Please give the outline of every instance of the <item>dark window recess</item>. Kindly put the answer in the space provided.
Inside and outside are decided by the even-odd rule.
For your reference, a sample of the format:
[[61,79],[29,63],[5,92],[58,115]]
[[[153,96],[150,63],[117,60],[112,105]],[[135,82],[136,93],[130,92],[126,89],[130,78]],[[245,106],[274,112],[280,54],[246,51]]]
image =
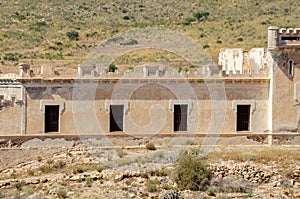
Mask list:
[[59,106],[57,105],[46,105],[45,108],[45,133],[50,132],[58,132],[59,128]]
[[300,37],[281,37],[281,40],[300,40]]
[[290,76],[293,75],[293,61],[291,60],[289,60],[288,71],[288,73]]
[[123,131],[123,118],[124,106],[122,105],[111,105],[110,108],[110,132],[119,131]]
[[174,105],[174,131],[187,131],[187,117],[188,105]]
[[237,131],[249,131],[250,117],[250,105],[237,105],[237,123],[236,125]]

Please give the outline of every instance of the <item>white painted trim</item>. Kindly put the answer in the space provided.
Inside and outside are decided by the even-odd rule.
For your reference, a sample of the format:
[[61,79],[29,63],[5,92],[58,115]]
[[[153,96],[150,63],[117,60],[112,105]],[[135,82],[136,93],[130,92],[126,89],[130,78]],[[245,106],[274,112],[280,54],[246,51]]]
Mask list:
[[169,100],[169,109],[171,113],[174,113],[174,105],[188,105],[188,113],[190,114],[193,107],[193,101],[191,100]]
[[237,105],[250,105],[250,111],[252,115],[256,108],[256,102],[253,100],[233,100],[232,103],[232,108],[235,113],[237,113]]
[[105,109],[107,113],[110,113],[110,105],[123,105],[124,107],[124,113],[127,114],[129,106],[129,101],[127,100],[106,100],[105,103]]
[[[61,115],[65,108],[64,101],[62,100],[41,100],[40,103],[40,109],[45,115],[45,106],[50,105],[50,106],[53,105],[57,106],[58,104],[59,108],[59,120],[58,133],[62,132],[61,131]],[[45,129],[45,120],[43,120],[44,121],[43,128],[43,132]]]
[[193,107],[193,101],[191,100],[169,100],[169,109],[170,111],[173,115],[172,122],[172,126],[173,132],[175,132],[174,129],[174,105],[186,105],[188,106],[187,123],[187,130],[185,131],[176,131],[176,133],[185,132],[189,132],[190,128],[190,121],[189,116]]
[[299,103],[300,99],[300,82],[296,82],[294,86],[294,100],[297,100]]
[[256,102],[253,100],[233,100],[232,103],[232,108],[236,116],[235,119],[235,126],[237,123],[237,105],[250,105],[250,116],[249,121],[250,119],[249,124],[250,122],[249,126],[249,130],[251,133],[252,129],[252,117],[253,113],[256,109]]
[[[105,103],[105,109],[108,114],[110,114],[110,106],[113,105],[123,105],[124,108],[123,113],[123,132],[126,132],[125,116],[128,112],[129,105],[129,101],[127,100],[106,100]],[[108,128],[110,128],[110,118],[109,120],[108,118],[109,122]],[[108,129],[108,132],[110,132],[110,129]]]
[[45,112],[45,106],[48,105],[58,105],[59,107],[59,112],[61,115],[65,108],[64,105],[64,101],[62,100],[41,100],[40,103],[40,109],[44,114]]

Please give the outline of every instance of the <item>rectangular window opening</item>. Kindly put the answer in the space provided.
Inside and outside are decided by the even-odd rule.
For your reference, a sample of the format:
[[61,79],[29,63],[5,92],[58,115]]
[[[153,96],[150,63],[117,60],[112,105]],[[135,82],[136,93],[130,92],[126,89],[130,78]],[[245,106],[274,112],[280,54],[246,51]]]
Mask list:
[[288,40],[295,40],[299,41],[300,39],[300,37],[296,37],[291,36],[287,37],[281,37],[281,40],[285,41]]
[[123,131],[123,124],[124,110],[124,106],[122,105],[110,105],[110,132],[119,131]]
[[288,65],[288,74],[289,76],[293,76],[293,66],[294,68],[293,64],[294,65],[292,60],[289,60]]
[[174,131],[187,131],[187,121],[188,109],[188,105],[174,105]]
[[237,131],[249,131],[250,129],[250,105],[237,105],[237,120],[236,127]]
[[46,105],[45,108],[45,133],[52,132],[58,132],[59,130],[59,105]]

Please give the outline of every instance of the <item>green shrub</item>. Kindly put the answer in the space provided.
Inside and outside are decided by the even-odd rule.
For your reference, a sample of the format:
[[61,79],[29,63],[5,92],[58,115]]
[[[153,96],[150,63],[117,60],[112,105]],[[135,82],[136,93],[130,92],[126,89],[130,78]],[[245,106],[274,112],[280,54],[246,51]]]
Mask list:
[[146,144],[146,149],[149,150],[156,150],[156,148],[154,144],[153,143],[150,143]]
[[193,22],[197,20],[194,18],[186,18],[184,23],[183,24],[187,26],[188,25],[189,25]]
[[87,169],[82,167],[77,167],[73,172],[74,174],[79,173],[83,173],[87,171]]
[[89,177],[86,177],[85,179],[86,183],[86,187],[92,187],[93,180]]
[[27,174],[30,176],[34,176],[35,173],[34,170],[31,169],[27,171]]
[[203,38],[207,36],[203,33],[201,33],[200,36],[200,38]]
[[178,69],[178,73],[179,73],[183,70],[182,67],[179,67]]
[[59,199],[63,199],[68,197],[67,194],[67,192],[65,190],[61,189],[59,191],[58,189],[57,195]]
[[17,19],[17,20],[21,21],[26,19],[26,17],[18,12],[17,12],[13,15],[11,16]]
[[203,47],[203,49],[204,49],[211,47],[207,44],[206,43]]
[[15,169],[14,169],[10,176],[10,177],[14,179],[17,178],[17,173]]
[[21,189],[22,191],[22,187],[25,185],[25,181],[23,180],[21,181],[19,181],[15,183],[15,188],[20,191]]
[[216,196],[215,191],[213,188],[209,188],[207,192],[207,195],[210,196]]
[[102,172],[103,168],[104,169],[103,165],[99,164],[101,165],[96,166],[96,171],[100,172],[98,173]]
[[8,53],[4,55],[3,59],[7,61],[18,61],[20,56],[18,55],[20,54],[14,53]]
[[53,166],[54,169],[61,169],[66,166],[66,162],[62,161],[63,160],[59,160],[56,162],[55,163]]
[[37,159],[38,162],[41,162],[42,161],[42,157],[40,156],[38,156]]
[[203,160],[196,156],[191,155],[187,154],[183,154],[178,160],[178,163],[172,174],[172,176],[174,180],[178,185],[179,189],[183,190],[187,189],[196,191],[200,190],[202,191],[206,190],[210,182],[212,174]]
[[167,170],[163,168],[164,169],[153,170],[148,173],[152,176],[157,176],[162,177],[163,176],[167,176]]
[[52,167],[50,165],[46,164],[42,166],[39,168],[43,173],[49,173],[52,169]]
[[120,43],[120,45],[137,45],[138,43],[138,41],[134,39],[132,40]]
[[128,154],[122,150],[123,149],[117,148],[116,151],[119,157],[121,158],[125,156],[126,155]]
[[158,187],[157,186],[159,185],[159,181],[158,180],[154,180],[148,179],[146,182],[146,187],[148,192],[154,192],[158,191]]
[[126,15],[122,18],[125,20],[130,20],[130,17],[127,15]]
[[252,190],[250,190],[247,195],[249,197],[253,197],[253,193]]
[[75,41],[79,40],[79,33],[76,31],[69,31],[71,32],[67,32],[66,35],[70,40],[77,40]]
[[39,32],[46,30],[47,23],[44,21],[40,21],[42,22],[37,22],[30,25],[29,28],[31,30],[33,30]]
[[195,17],[199,22],[203,16],[204,15],[200,12],[197,12],[192,15]]
[[166,190],[170,190],[173,189],[173,186],[170,185],[166,183],[162,185],[162,188]]
[[109,72],[115,72],[118,68],[114,65],[116,64],[111,63],[109,66]]

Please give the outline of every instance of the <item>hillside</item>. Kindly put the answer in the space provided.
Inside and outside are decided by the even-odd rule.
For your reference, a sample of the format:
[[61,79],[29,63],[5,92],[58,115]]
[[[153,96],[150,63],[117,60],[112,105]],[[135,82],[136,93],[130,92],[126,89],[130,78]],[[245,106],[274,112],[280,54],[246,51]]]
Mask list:
[[[58,0],[54,1],[46,0],[1,0],[0,34],[1,64],[7,66],[12,66],[20,62],[26,62],[33,65],[37,65],[45,63],[51,63],[75,68],[93,48],[104,40],[120,32],[134,28],[153,27],[163,27],[179,31],[190,37],[205,47],[207,52],[216,60],[220,48],[237,47],[242,47],[247,50],[253,47],[266,47],[267,27],[273,25],[281,27],[297,27],[300,13],[300,2],[292,0],[207,0],[189,0],[185,1],[163,0],[134,0],[130,1],[120,0],[111,1],[107,0],[78,0],[74,1],[68,0]],[[198,12],[205,12],[210,14],[198,21],[194,14]]]

